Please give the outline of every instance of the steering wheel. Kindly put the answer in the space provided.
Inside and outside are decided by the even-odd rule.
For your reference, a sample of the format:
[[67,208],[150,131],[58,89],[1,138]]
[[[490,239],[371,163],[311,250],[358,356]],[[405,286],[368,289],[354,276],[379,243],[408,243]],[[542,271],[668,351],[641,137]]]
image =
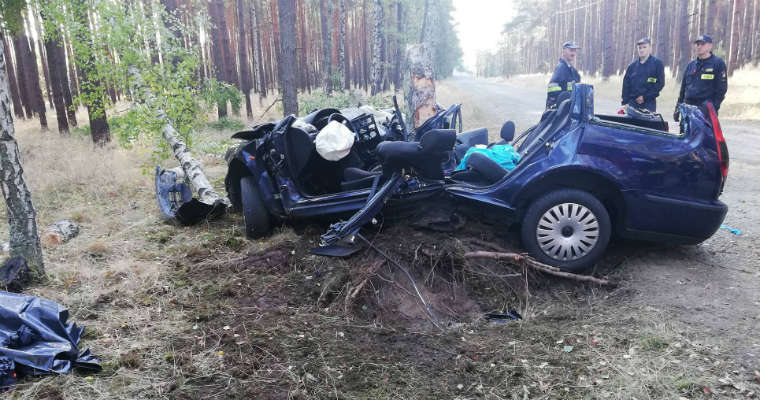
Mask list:
[[338,113],[334,113],[329,116],[327,120],[327,124],[334,120],[338,122],[344,123],[352,132],[356,133],[356,130],[351,121],[342,114]]

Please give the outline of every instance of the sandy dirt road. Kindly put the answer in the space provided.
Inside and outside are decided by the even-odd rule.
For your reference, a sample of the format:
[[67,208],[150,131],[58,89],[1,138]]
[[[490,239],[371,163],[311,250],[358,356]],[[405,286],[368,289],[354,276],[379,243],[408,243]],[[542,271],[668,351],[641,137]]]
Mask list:
[[[731,157],[728,181],[721,199],[730,207],[724,224],[740,230],[741,236],[722,228],[711,238],[698,246],[671,246],[665,243],[613,243],[606,256],[596,267],[599,271],[617,276],[631,290],[626,302],[663,311],[688,327],[690,332],[701,340],[719,345],[742,366],[749,369],[760,369],[760,267],[760,248],[757,244],[760,228],[760,121],[734,120],[721,120]],[[483,126],[488,127],[491,138],[495,140],[502,122],[512,119],[516,124],[518,133],[535,124],[544,108],[545,94],[544,88],[524,87],[461,76],[442,82],[439,86],[439,104],[463,103],[465,130]],[[595,99],[596,112],[610,114],[617,110],[619,102],[598,93]],[[661,110],[671,110],[673,105],[660,105]]]

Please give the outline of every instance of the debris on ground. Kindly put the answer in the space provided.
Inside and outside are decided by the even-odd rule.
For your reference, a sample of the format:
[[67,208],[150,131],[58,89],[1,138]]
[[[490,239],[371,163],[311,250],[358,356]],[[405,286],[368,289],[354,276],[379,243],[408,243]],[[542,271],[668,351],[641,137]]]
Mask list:
[[56,222],[52,225],[47,227],[41,238],[42,243],[44,247],[50,247],[65,243],[75,237],[79,234],[79,225],[72,220],[64,219]]
[[485,319],[489,322],[494,323],[505,323],[509,321],[518,320],[522,319],[522,317],[515,309],[511,309],[506,313],[489,313],[485,315]]
[[5,292],[0,292],[0,365],[8,366],[8,361],[3,362],[3,356],[12,362],[17,377],[28,375],[41,375],[49,373],[67,373],[73,368],[80,368],[92,371],[101,371],[100,359],[91,354],[88,348],[80,353],[78,347],[84,327],[77,327],[75,323],[67,323],[68,310],[55,302],[37,297]]
[[8,242],[0,242],[0,253],[9,253],[10,251],[10,243]]
[[604,286],[614,287],[616,284],[607,280],[593,277],[593,276],[570,273],[562,271],[558,268],[539,262],[527,255],[514,253],[480,251],[466,252],[463,256],[468,259],[474,259],[481,258],[510,261],[516,264],[534,269],[548,274],[579,281],[584,281],[593,283]]
[[30,269],[25,259],[19,256],[8,259],[0,268],[0,284],[7,290],[17,292],[22,290],[25,284],[29,282],[30,276]]
[[721,224],[720,228],[723,229],[724,229],[737,236],[741,236],[742,234],[742,232],[740,230],[724,224]]

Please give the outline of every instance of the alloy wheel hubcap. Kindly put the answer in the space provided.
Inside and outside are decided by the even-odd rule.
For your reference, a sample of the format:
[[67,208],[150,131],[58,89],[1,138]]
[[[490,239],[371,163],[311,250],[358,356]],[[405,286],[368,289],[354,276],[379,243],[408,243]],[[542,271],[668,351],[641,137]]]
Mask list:
[[585,256],[594,248],[599,238],[599,224],[597,218],[593,212],[585,206],[574,203],[562,203],[547,210],[540,218],[536,230],[536,236],[539,246],[546,255],[556,260],[565,261],[576,260]]

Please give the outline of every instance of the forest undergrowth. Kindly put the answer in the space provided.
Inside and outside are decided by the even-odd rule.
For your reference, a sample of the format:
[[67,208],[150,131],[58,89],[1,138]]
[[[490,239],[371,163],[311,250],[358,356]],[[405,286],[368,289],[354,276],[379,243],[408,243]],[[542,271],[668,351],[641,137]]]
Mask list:
[[[40,132],[33,120],[16,124],[26,177],[32,190],[41,228],[66,217],[81,224],[81,234],[66,245],[44,249],[48,281],[26,291],[68,306],[72,321],[87,326],[82,344],[103,359],[103,371],[93,375],[73,374],[24,379],[8,398],[59,399],[167,398],[182,399],[237,398],[277,399],[358,398],[732,398],[740,389],[720,384],[733,367],[720,348],[708,343],[658,309],[633,305],[626,300],[636,288],[622,280],[614,290],[554,279],[492,262],[464,262],[463,249],[481,249],[484,242],[516,249],[513,234],[504,229],[472,223],[455,234],[414,228],[390,218],[370,234],[374,243],[409,268],[444,329],[434,328],[415,297],[406,277],[376,253],[367,250],[347,260],[321,258],[309,254],[326,226],[318,224],[282,225],[269,237],[253,241],[245,239],[241,216],[233,215],[191,227],[179,227],[162,221],[154,199],[150,151],[137,147],[127,150],[113,145],[95,149],[87,137]],[[222,193],[225,166],[221,156],[233,130],[218,125],[202,131],[195,155],[202,160],[212,184]],[[614,268],[622,260],[607,256],[593,273],[612,279],[620,278]],[[483,315],[514,309],[523,316],[520,321],[488,322]],[[270,102],[262,100],[253,115],[261,115]],[[8,234],[0,227],[0,239]]]

